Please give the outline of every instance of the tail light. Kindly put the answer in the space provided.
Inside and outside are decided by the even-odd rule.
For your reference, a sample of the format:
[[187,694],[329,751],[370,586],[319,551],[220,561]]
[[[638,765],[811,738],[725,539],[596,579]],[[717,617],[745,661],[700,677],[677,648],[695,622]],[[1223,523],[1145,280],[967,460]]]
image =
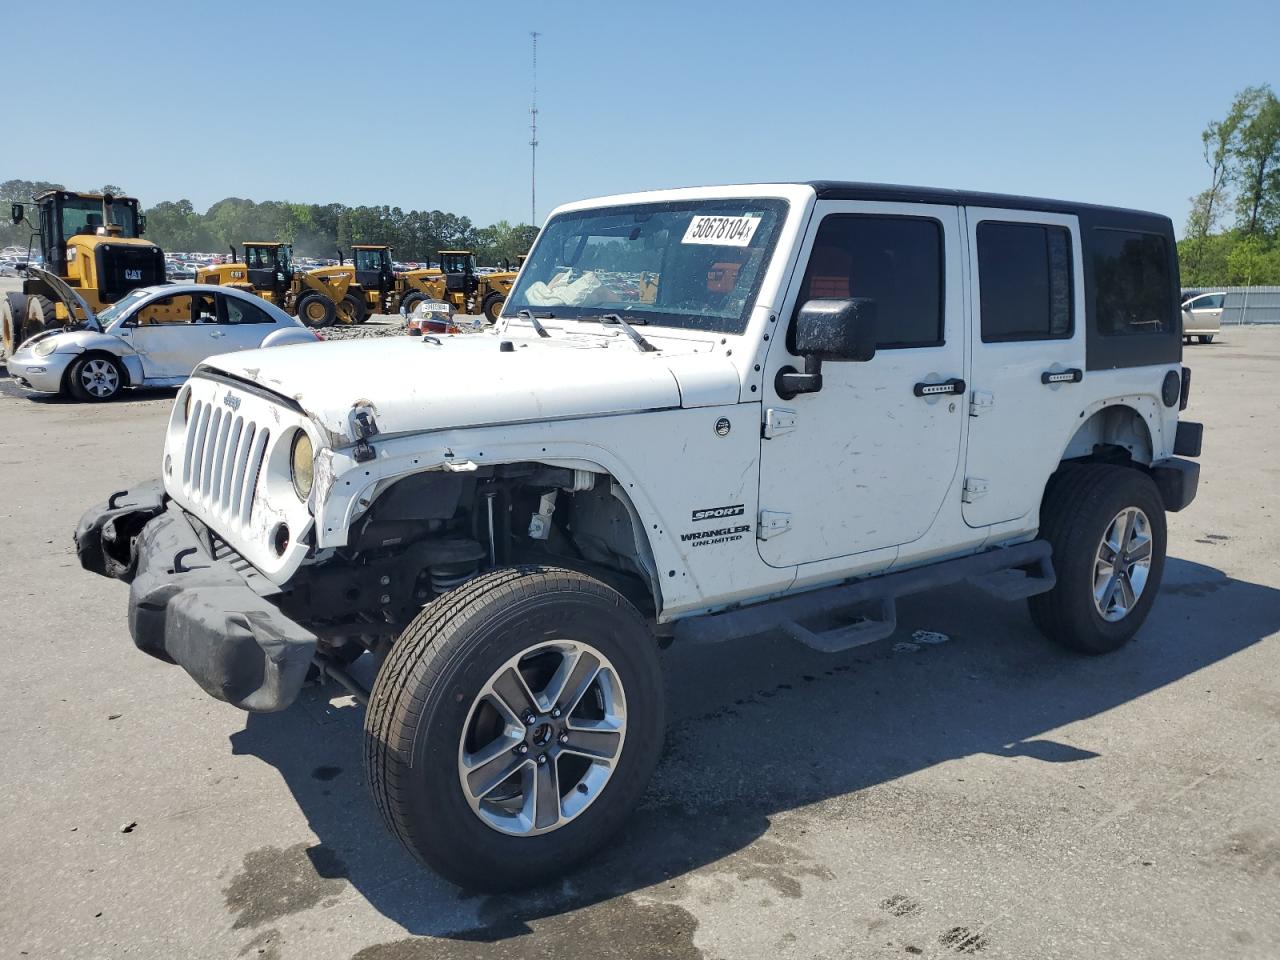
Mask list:
[[1181,368],[1181,383],[1179,403],[1179,411],[1187,409],[1189,401],[1189,396],[1191,384],[1191,370],[1185,366]]

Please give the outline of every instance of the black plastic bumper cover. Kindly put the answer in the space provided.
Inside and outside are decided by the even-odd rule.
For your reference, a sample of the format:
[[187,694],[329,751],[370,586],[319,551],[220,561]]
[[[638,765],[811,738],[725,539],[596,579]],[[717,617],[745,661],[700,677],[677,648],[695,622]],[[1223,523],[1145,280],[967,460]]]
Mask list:
[[1192,461],[1176,458],[1170,458],[1153,462],[1150,473],[1158,488],[1167,511],[1174,512],[1182,510],[1193,501],[1197,493],[1200,465]]
[[[230,563],[214,560],[179,507],[138,488],[86,513],[76,532],[77,550],[84,568],[130,582],[129,627],[136,647],[156,657],[180,665],[209,695],[255,713],[287,708],[298,695],[315,652],[316,636],[283,615],[278,608],[252,590]],[[135,527],[141,531],[129,537],[127,555],[122,558],[122,535]]]

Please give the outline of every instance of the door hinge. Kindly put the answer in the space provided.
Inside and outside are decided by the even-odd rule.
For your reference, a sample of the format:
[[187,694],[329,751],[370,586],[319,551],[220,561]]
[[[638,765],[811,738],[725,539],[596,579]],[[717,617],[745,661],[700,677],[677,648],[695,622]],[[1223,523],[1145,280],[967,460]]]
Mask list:
[[789,513],[765,510],[761,510],[758,517],[757,538],[761,540],[767,540],[787,532],[790,528],[791,517]]
[[976,417],[989,410],[994,407],[994,397],[992,393],[985,391],[975,391],[970,394],[970,416]]
[[973,477],[967,477],[964,483],[962,501],[967,503],[971,503],[986,495],[989,489],[989,482],[984,479]]
[[793,410],[782,408],[770,408],[765,411],[765,418],[762,430],[763,438],[770,439],[795,429],[797,420],[797,413]]

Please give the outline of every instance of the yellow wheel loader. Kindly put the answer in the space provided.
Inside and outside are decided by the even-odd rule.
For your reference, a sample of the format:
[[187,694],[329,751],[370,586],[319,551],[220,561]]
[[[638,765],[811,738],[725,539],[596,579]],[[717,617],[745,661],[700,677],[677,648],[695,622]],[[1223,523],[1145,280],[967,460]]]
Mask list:
[[[165,261],[160,247],[141,238],[146,225],[135,198],[49,189],[28,202],[11,203],[11,222],[15,225],[30,221],[38,237],[45,270],[66,281],[95,313],[116,302],[136,288],[166,282]],[[22,292],[0,296],[0,333],[5,351],[11,355],[22,341],[52,326],[77,322],[46,281],[32,275],[24,279]],[[34,208],[37,215],[33,221],[27,208]]]
[[[480,274],[475,273],[475,255],[469,250],[446,250],[439,252],[442,276],[435,282],[438,286],[438,298],[450,302],[458,313],[481,312],[489,323],[495,322],[515,281],[518,271],[508,269],[496,273]],[[519,257],[517,263],[522,263],[524,257]]]
[[233,245],[231,262],[198,269],[196,282],[235,287],[252,292],[300,319],[312,328],[326,327],[336,322],[349,323],[363,322],[362,304],[355,292],[349,290],[352,280],[350,271],[342,267],[326,267],[303,273],[295,269],[290,244],[260,241],[243,243],[244,258],[239,260]]
[[363,302],[365,310],[364,318],[373,313],[411,313],[418,303],[424,300],[440,298],[443,276],[440,270],[433,268],[424,268],[403,272],[395,272],[393,265],[390,246],[383,244],[354,244],[351,250],[351,266],[347,268],[351,273],[352,279],[349,290],[354,291]]

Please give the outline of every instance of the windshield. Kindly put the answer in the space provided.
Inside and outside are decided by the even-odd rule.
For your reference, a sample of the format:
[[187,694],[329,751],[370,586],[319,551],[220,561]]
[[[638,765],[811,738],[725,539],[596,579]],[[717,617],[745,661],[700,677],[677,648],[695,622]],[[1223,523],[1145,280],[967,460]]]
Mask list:
[[135,304],[149,295],[150,291],[144,287],[131,292],[126,296],[96,314],[100,327],[105,330],[114,323]]
[[502,308],[505,316],[522,309],[566,318],[597,318],[604,313],[616,313],[633,322],[737,334],[742,332],[787,209],[785,200],[733,199],[683,201],[596,209],[563,214],[550,221],[541,233],[516,286]]
[[[62,238],[64,242],[74,235],[95,234],[98,228],[106,225],[103,216],[103,204],[101,200],[86,198],[67,198],[63,201],[62,214]],[[136,227],[136,208],[132,202],[116,201],[107,206],[112,223],[120,226],[122,237],[134,237],[138,235]]]
[[384,251],[377,249],[356,249],[354,253],[354,268],[360,272],[377,272],[381,270]]

